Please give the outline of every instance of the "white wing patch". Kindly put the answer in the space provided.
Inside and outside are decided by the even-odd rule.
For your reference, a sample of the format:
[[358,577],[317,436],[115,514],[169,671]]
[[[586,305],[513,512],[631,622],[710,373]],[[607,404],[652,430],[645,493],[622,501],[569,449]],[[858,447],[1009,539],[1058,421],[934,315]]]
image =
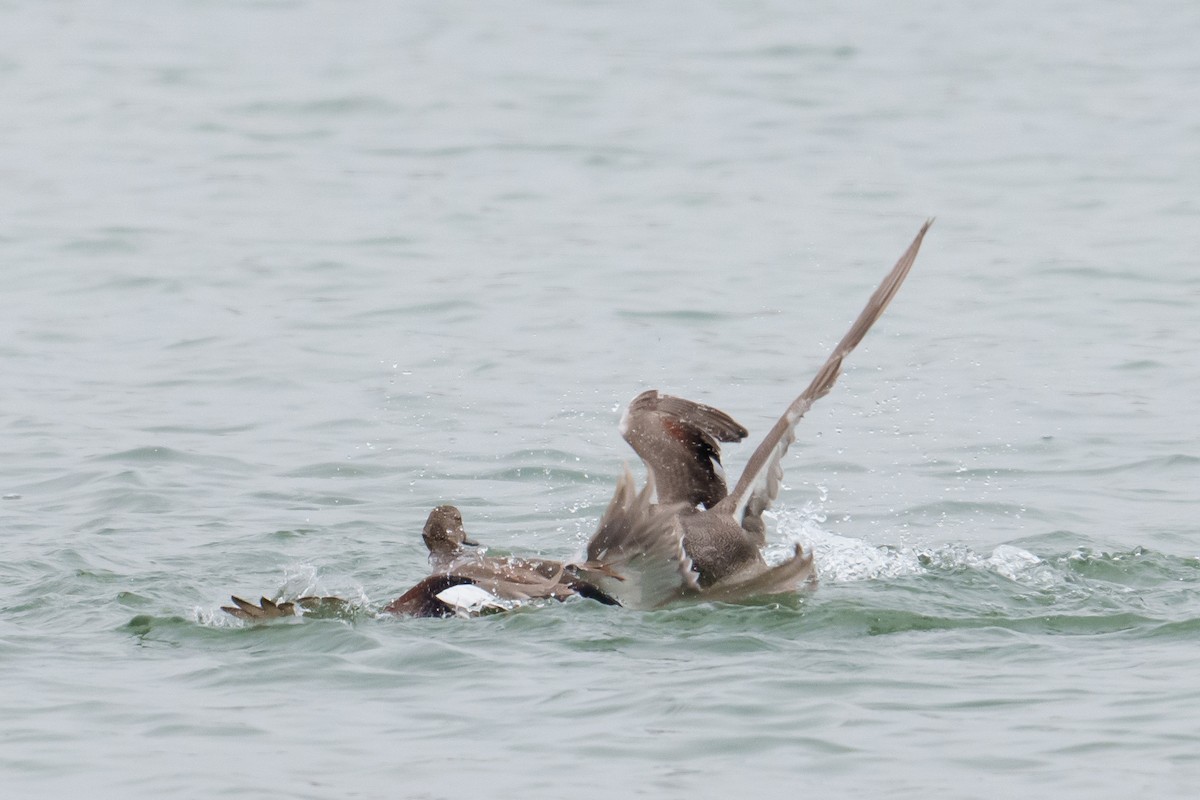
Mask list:
[[461,584],[447,588],[435,596],[452,607],[459,616],[473,616],[488,610],[504,610],[505,606],[501,604],[498,598],[481,587],[471,584]]

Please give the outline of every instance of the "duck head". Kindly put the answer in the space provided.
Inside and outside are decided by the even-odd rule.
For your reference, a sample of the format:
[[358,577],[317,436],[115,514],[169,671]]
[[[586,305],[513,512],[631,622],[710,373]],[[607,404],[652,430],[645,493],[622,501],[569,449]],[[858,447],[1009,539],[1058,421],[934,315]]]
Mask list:
[[457,554],[464,545],[477,547],[478,543],[468,538],[464,528],[460,511],[452,505],[442,505],[435,508],[430,512],[422,532],[422,537],[432,556],[451,556]]

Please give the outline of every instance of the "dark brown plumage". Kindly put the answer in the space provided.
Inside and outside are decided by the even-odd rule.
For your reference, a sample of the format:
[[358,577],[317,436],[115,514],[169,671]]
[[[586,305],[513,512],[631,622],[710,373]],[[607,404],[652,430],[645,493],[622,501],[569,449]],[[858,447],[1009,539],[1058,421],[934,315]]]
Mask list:
[[463,576],[436,574],[424,579],[382,609],[383,613],[401,616],[446,618],[456,616],[457,609],[438,596],[450,587],[474,584],[472,580]]
[[660,504],[681,503],[710,508],[726,496],[727,491],[718,442],[739,442],[748,435],[747,430],[719,409],[647,389],[631,401],[622,419],[619,429],[622,435],[640,457],[654,476]]

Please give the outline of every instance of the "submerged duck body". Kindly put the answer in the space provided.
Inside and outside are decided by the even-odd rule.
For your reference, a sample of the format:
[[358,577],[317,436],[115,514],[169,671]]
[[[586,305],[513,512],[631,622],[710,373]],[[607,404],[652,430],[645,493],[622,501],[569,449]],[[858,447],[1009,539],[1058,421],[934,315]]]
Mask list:
[[[380,613],[398,616],[446,618],[456,616],[468,616],[506,610],[491,593],[479,587],[469,578],[451,575],[435,574],[425,578],[382,609]],[[264,596],[257,604],[232,595],[233,606],[222,606],[222,610],[242,620],[252,622],[264,622],[275,619],[305,615],[330,616],[341,616],[350,611],[350,604],[342,598],[310,596],[284,602],[274,601]]]
[[383,613],[400,616],[423,617],[441,617],[465,616],[506,610],[505,606],[498,603],[495,596],[466,577],[453,575],[435,574],[426,578],[382,609]]
[[[480,546],[466,534],[460,510],[451,505],[440,505],[431,511],[422,530],[422,538],[428,549],[432,573],[381,609],[381,613],[417,617],[445,617],[471,615],[504,610],[503,601],[524,601],[542,599],[566,600],[576,595],[608,605],[619,604],[615,599],[582,577],[567,564],[549,559],[488,556],[465,549]],[[308,596],[286,601],[261,597],[258,604],[232,595],[232,605],[220,607],[227,613],[244,621],[259,622],[308,614],[334,616],[346,613],[351,604],[340,597]]]

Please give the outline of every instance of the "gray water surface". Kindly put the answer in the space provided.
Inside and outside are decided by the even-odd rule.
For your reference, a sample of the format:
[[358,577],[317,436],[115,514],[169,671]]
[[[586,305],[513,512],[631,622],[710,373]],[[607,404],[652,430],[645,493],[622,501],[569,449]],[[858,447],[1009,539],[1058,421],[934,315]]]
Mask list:
[[[1200,7],[1193,3],[559,3],[175,2],[0,4],[0,788],[5,797],[893,797],[1191,797],[1200,774],[1200,500],[1200,269]],[[651,386],[722,407],[760,437],[808,380],[927,216],[938,217],[908,282],[834,390],[800,423],[770,535],[776,557],[797,540],[815,549],[821,587],[793,600],[634,612],[581,601],[468,620],[314,619],[251,628],[219,612],[228,595],[335,593],[376,609],[428,572],[418,531],[430,507],[452,501],[492,551],[572,557],[591,533],[630,452],[615,429],[623,403]],[[753,443],[726,448],[727,470],[738,475]]]

